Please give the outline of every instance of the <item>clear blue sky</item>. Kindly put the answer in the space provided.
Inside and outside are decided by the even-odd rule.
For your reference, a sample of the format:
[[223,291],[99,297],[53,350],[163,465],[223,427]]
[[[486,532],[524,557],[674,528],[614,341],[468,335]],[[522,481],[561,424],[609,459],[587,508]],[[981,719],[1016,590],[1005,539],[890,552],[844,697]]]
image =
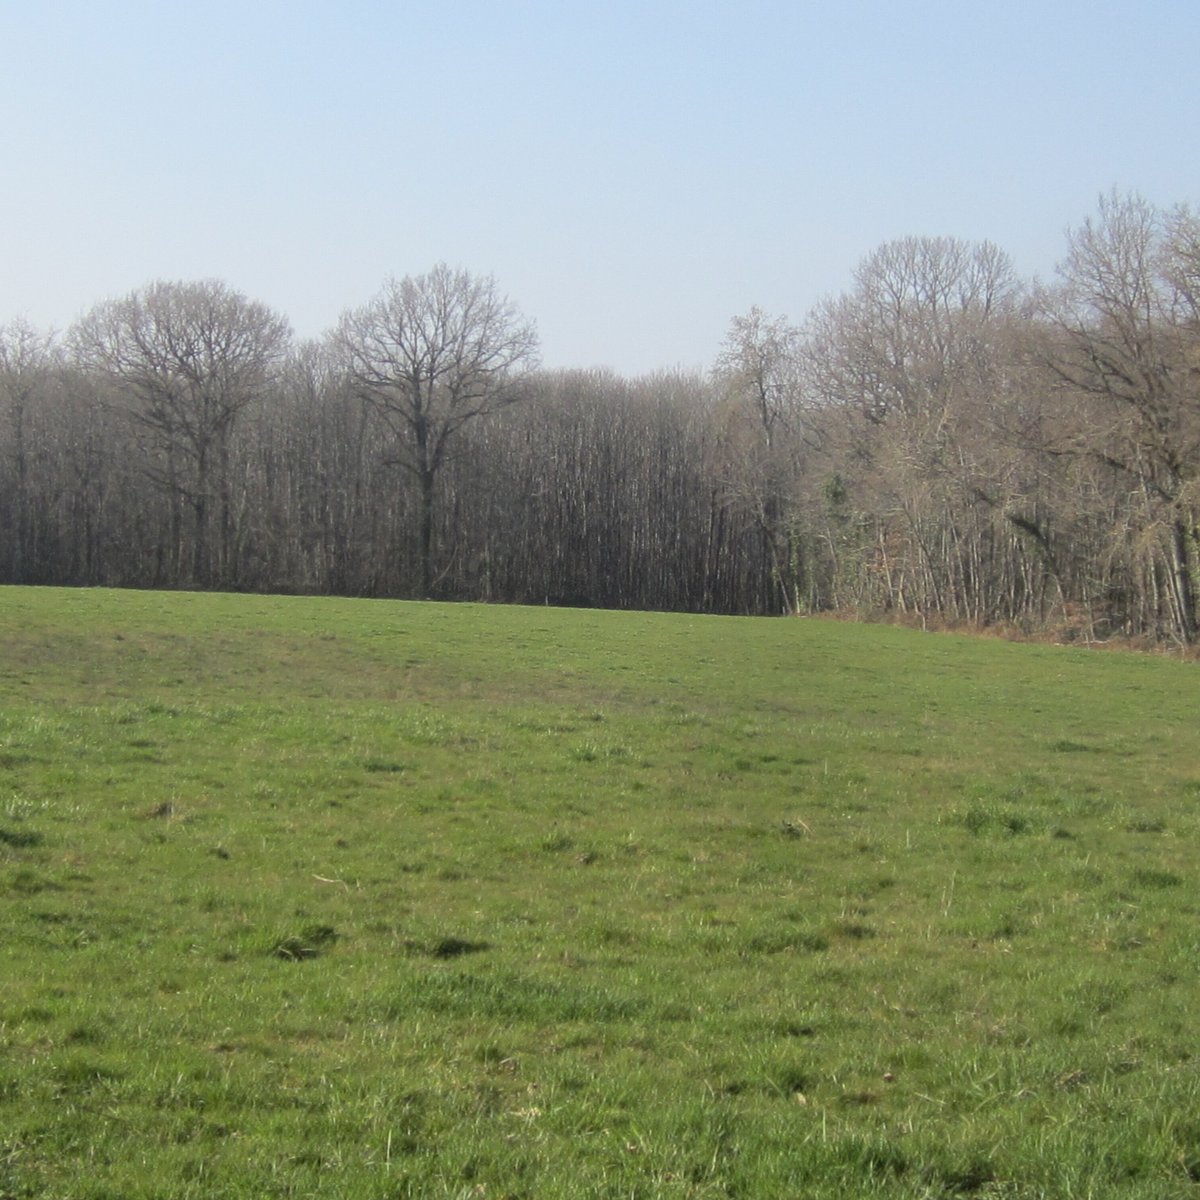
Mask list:
[[732,316],[756,305],[798,321],[820,297],[848,288],[853,267],[882,241],[915,233],[991,239],[1011,253],[1022,273],[1048,275],[1064,249],[1064,231],[1094,212],[1099,194],[1117,186],[1160,204],[1200,203],[1200,0],[841,0],[691,0],[556,0],[337,0],[0,1],[0,323],[18,315],[60,330],[94,303],[156,279],[218,278],[287,314],[300,335],[316,335],[375,293],[386,277],[420,273],[440,261],[494,277],[539,328],[547,366],[609,366],[623,374],[712,363]]

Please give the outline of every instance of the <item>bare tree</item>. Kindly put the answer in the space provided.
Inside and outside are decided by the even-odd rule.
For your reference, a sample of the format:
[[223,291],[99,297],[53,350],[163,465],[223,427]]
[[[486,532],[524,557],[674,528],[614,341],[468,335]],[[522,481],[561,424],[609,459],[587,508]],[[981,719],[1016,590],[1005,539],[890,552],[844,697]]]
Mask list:
[[847,295],[819,306],[805,327],[810,348],[810,368],[825,400],[858,407],[871,422],[880,423],[892,415],[938,414],[954,390],[978,368],[979,331],[1012,311],[1018,291],[1013,265],[1006,254],[990,242],[972,243],[953,238],[911,237],[884,244],[866,258],[854,272],[855,287]]
[[1170,631],[1182,641],[1193,641],[1198,633],[1197,588],[1200,560],[1197,514],[1200,509],[1200,406],[1200,328],[1196,285],[1200,275],[1200,224],[1185,208],[1166,215],[1139,197],[1113,193],[1101,199],[1098,215],[1070,233],[1067,256],[1059,268],[1060,285],[1041,294],[1041,307],[1051,329],[1044,361],[1062,385],[1063,399],[1084,419],[1068,423],[1057,453],[1088,456],[1123,480],[1128,506],[1116,529],[1143,560],[1144,584]]
[[1009,393],[1010,328],[1017,315],[1019,290],[1010,259],[991,243],[970,243],[951,238],[908,238],[882,245],[857,268],[852,292],[819,306],[805,326],[805,362],[832,460],[827,495],[829,523],[824,540],[840,571],[848,567],[873,584],[873,598],[854,588],[856,604],[923,614],[935,612],[956,619],[985,620],[996,609],[994,517],[1004,510],[996,501],[988,441],[998,429],[996,413]]
[[721,400],[717,414],[722,424],[722,487],[726,500],[750,518],[769,566],[771,587],[783,612],[800,607],[800,545],[790,506],[801,447],[799,421],[803,383],[799,331],[784,318],[770,318],[756,306],[745,315],[734,318],[712,373]]
[[465,424],[519,400],[522,375],[535,364],[537,349],[536,330],[498,290],[492,277],[477,277],[439,263],[426,275],[389,280],[373,302],[344,314],[334,336],[355,394],[379,416],[389,432],[395,462],[415,479],[419,494],[418,537],[422,596],[431,596],[435,588],[433,538],[436,483],[457,435]]
[[33,501],[35,459],[40,452],[35,427],[41,414],[37,411],[60,360],[60,353],[53,336],[39,332],[23,320],[15,320],[5,326],[0,326],[0,445],[4,452],[0,459],[0,507],[4,528],[0,544],[7,543],[3,559],[8,578],[15,583],[33,579],[33,533],[38,517]]
[[[191,518],[191,580],[203,586],[226,581],[233,519],[228,474],[231,435],[242,411],[262,394],[288,345],[291,330],[284,318],[217,281],[157,282],[120,299],[99,304],[72,329],[69,340],[78,364],[109,382],[111,402],[128,416],[142,435],[146,472]],[[217,517],[217,537],[211,532],[214,505]],[[182,554],[183,532],[178,528],[177,549]]]
[[746,315],[734,317],[714,369],[714,376],[730,399],[738,403],[749,405],[760,427],[763,441],[768,449],[772,447],[777,429],[796,413],[799,403],[801,380],[799,369],[799,331],[783,317],[770,318],[756,305]]

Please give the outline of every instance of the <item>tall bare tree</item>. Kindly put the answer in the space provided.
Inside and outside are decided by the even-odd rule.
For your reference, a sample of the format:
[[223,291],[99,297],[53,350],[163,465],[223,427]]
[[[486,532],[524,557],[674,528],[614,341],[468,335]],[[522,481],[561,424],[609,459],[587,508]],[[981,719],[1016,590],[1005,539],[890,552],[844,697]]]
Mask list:
[[982,621],[992,609],[993,577],[988,561],[995,541],[989,497],[995,491],[982,447],[997,426],[995,411],[1007,396],[1008,329],[1016,314],[1019,290],[1010,259],[993,245],[948,238],[908,238],[882,245],[857,268],[852,292],[818,307],[805,326],[806,366],[835,458],[829,482],[830,522],[824,539],[841,572],[848,567],[864,582],[873,581],[873,599],[859,587],[835,589],[855,596],[854,603]]
[[393,461],[415,478],[419,497],[418,536],[421,596],[432,596],[436,586],[433,545],[435,495],[438,478],[461,427],[520,399],[522,377],[535,363],[538,343],[535,329],[498,290],[494,280],[438,264],[428,274],[388,281],[375,299],[363,307],[344,314],[334,336],[355,394],[381,418],[391,438]]
[[[179,508],[191,512],[191,580],[204,587],[228,581],[233,514],[229,485],[230,438],[241,413],[263,393],[288,346],[291,331],[285,319],[216,280],[193,282],[156,282],[121,299],[101,303],[73,327],[68,338],[78,364],[109,382],[109,400],[128,416],[142,436],[145,471]],[[176,550],[182,555],[184,538],[180,527]],[[214,509],[217,521],[216,537],[212,529]]]
[[991,242],[974,243],[947,237],[910,237],[881,245],[856,268],[853,289],[841,298],[819,305],[807,324],[810,364],[822,395],[836,403],[858,407],[869,421],[880,424],[892,416],[939,415],[954,391],[978,369],[979,331],[1011,311],[1019,288],[1010,258]]
[[802,381],[800,332],[783,317],[771,318],[757,307],[733,319],[712,374],[720,399],[717,412],[722,428],[722,486],[726,500],[751,520],[769,567],[771,583],[779,608],[786,612],[800,606],[801,576],[800,545],[791,510],[801,442],[799,420],[802,407]]
[[1057,452],[1088,456],[1123,480],[1129,503],[1117,534],[1142,561],[1143,587],[1153,594],[1165,628],[1183,641],[1194,641],[1200,627],[1200,534],[1197,515],[1200,510],[1200,322],[1196,286],[1200,276],[1200,223],[1186,208],[1165,214],[1138,196],[1113,193],[1101,199],[1098,215],[1070,233],[1067,256],[1059,267],[1060,285],[1042,293],[1042,310],[1052,328],[1044,359],[1064,388],[1064,400],[1085,418],[1069,424]]
[[41,414],[35,411],[47,388],[60,356],[53,336],[39,332],[22,319],[0,327],[0,470],[0,521],[5,525],[0,544],[7,543],[5,558],[9,578],[16,583],[33,579],[33,532],[38,519],[32,500],[34,462],[42,448],[37,443],[35,427]]

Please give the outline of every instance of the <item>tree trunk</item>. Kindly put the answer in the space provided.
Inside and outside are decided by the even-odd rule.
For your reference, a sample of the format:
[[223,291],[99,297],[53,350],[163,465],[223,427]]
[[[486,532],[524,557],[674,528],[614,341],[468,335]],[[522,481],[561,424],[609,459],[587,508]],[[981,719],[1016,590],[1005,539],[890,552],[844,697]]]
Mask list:
[[1190,644],[1196,638],[1196,608],[1189,548],[1189,529],[1182,517],[1176,517],[1171,526],[1171,580],[1177,614],[1178,631],[1182,641]]
[[427,468],[419,472],[420,503],[418,520],[419,524],[419,545],[421,580],[421,598],[430,600],[433,596],[433,530],[435,473]]

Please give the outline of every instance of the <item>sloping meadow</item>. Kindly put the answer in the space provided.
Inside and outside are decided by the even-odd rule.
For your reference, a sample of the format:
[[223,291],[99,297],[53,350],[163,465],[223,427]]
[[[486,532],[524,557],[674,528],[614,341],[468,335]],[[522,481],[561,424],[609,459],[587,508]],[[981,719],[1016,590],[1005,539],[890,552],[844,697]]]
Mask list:
[[0,1197],[685,1197],[1192,1196],[1200,1194],[1200,1069],[1196,1055],[1200,766],[1197,667],[1170,660],[822,622],[296,598],[0,589]]

